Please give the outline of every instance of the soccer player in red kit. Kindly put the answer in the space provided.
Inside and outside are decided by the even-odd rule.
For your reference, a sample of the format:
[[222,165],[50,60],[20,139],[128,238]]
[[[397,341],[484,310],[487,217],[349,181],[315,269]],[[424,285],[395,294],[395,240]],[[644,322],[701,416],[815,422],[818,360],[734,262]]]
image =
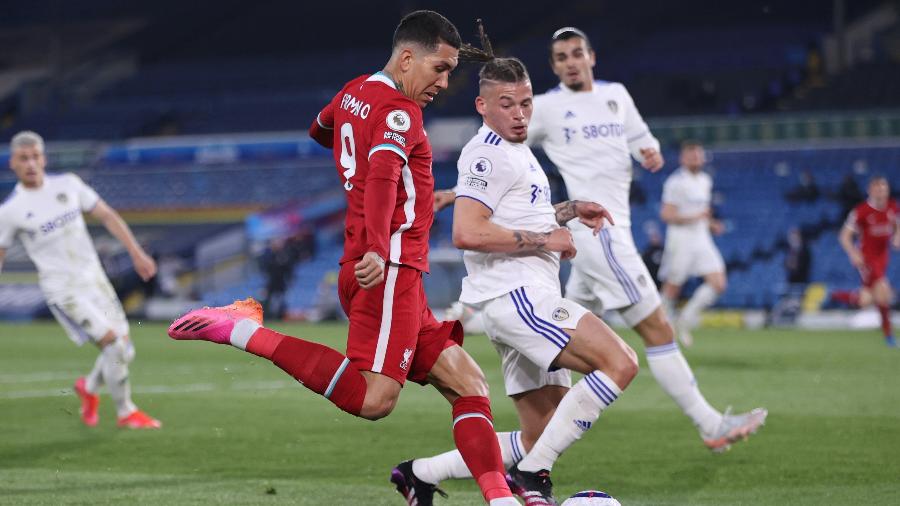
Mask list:
[[[429,229],[433,220],[432,152],[424,129],[421,109],[448,85],[449,74],[457,66],[461,41],[453,23],[434,11],[416,11],[403,18],[395,31],[391,57],[382,71],[351,80],[319,114],[310,127],[310,137],[332,149],[348,202],[344,249],[339,277],[339,296],[350,321],[346,355],[316,343],[280,334],[262,326],[262,314],[254,300],[239,301],[227,307],[196,310],[173,322],[168,334],[175,339],[201,339],[231,345],[270,360],[307,387],[353,415],[373,420],[386,416],[393,410],[405,380],[434,385],[452,404],[454,440],[490,505],[518,505],[507,486],[498,442],[493,430],[487,383],[480,368],[462,348],[462,328],[458,322],[437,322],[428,307],[421,278],[427,270]],[[428,486],[405,477],[405,469],[397,468],[390,477],[409,504],[426,505],[415,496],[418,488]]]
[[[868,199],[854,208],[850,213],[840,233],[839,240],[854,267],[858,270],[862,279],[862,286],[859,292],[835,292],[833,298],[862,308],[874,303],[880,312],[884,337],[887,346],[896,347],[896,341],[893,335],[890,317],[890,305],[894,296],[886,275],[890,255],[889,251],[891,244],[896,249],[900,249],[900,222],[897,203],[890,196],[889,184],[885,177],[877,176],[870,180],[868,187]],[[860,247],[855,245],[854,238],[858,234]]]

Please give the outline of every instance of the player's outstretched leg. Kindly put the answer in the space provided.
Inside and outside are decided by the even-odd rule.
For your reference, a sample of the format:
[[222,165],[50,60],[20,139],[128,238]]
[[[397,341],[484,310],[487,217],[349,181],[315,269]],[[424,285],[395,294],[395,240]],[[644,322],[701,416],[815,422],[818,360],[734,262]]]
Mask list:
[[[761,408],[739,415],[723,414],[713,407],[704,397],[695,378],[691,368],[674,339],[674,333],[661,306],[633,327],[644,339],[647,362],[652,374],[661,388],[669,395],[696,426],[705,445],[712,450],[717,452],[726,450],[733,442],[743,439],[756,431],[765,419],[766,410]],[[741,427],[731,438],[727,435],[737,427]],[[759,418],[759,413],[763,413],[761,422]]]
[[269,360],[314,392],[325,397],[339,408],[353,415],[374,419],[362,413],[367,387],[366,377],[351,364],[346,356],[326,346],[278,333],[262,326],[263,314],[261,306],[251,298],[222,307],[205,308],[192,311],[173,322],[168,331],[169,336],[178,340],[205,340],[221,344],[227,344]]
[[[458,449],[454,449],[431,457],[411,459],[409,472],[403,473],[419,482],[434,486],[448,479],[471,479],[472,475]],[[522,431],[496,432],[504,468],[508,469],[518,463],[525,456],[525,446],[522,442]],[[393,470],[400,470],[402,463]]]

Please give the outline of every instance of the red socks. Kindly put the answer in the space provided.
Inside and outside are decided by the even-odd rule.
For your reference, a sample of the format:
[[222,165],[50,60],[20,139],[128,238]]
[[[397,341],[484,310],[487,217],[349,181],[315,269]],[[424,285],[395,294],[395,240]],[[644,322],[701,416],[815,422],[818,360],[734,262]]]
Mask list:
[[843,290],[837,290],[832,293],[832,299],[836,301],[841,302],[848,305],[852,307],[857,307],[859,303],[859,294],[857,291]]
[[505,479],[505,472],[496,434],[493,429],[489,398],[484,397],[471,396],[458,398],[453,404],[453,434],[456,445],[466,464],[481,489],[487,503],[494,499],[512,496]]
[[325,397],[341,409],[357,417],[361,412],[367,388],[365,377],[356,369],[344,355],[323,345],[284,335],[260,326],[251,337],[247,344],[246,351],[270,360],[276,365],[309,389]]
[[881,316],[881,326],[883,333],[884,337],[888,337],[892,335],[892,325],[891,321],[890,308],[887,306],[877,306],[878,309]]

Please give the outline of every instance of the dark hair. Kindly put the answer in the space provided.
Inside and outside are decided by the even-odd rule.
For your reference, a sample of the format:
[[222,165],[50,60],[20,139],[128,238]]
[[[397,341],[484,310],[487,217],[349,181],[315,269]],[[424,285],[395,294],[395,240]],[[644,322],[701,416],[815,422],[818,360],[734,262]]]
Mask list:
[[462,45],[459,55],[460,59],[465,61],[484,62],[479,72],[479,86],[484,85],[485,81],[493,81],[509,83],[515,83],[530,79],[524,63],[519,59],[511,57],[498,57],[494,54],[492,45],[484,29],[482,19],[476,20],[480,40],[481,50],[467,43]]
[[395,30],[393,37],[393,47],[397,47],[400,42],[409,42],[416,43],[430,50],[435,50],[441,41],[456,49],[461,47],[461,38],[455,25],[442,15],[434,11],[426,10],[418,10],[404,16]]
[[883,174],[879,173],[875,173],[869,178],[868,182],[868,186],[870,186],[875,183],[882,180],[889,184],[890,184],[888,178]]
[[550,47],[552,52],[552,46],[554,42],[562,40],[563,41],[578,37],[584,40],[588,49],[592,48],[589,38],[583,31],[574,27],[568,26],[556,30],[551,37]]
[[701,149],[705,146],[698,140],[694,139],[686,139],[681,142],[680,147],[682,151],[690,149],[701,148]]
[[482,67],[479,72],[479,86],[483,85],[487,81],[491,81],[507,83],[516,83],[531,79],[530,78],[523,62],[516,58],[512,57],[497,57],[486,63]]

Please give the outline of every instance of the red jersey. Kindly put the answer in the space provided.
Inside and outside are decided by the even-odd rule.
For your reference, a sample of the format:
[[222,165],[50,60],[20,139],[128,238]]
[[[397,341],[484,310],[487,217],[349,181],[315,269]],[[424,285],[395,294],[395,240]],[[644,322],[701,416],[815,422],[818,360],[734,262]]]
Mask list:
[[879,210],[871,206],[869,202],[864,202],[856,206],[847,218],[846,225],[852,228],[860,237],[860,248],[865,260],[887,259],[889,255],[890,242],[898,224],[898,207],[896,201],[890,199],[884,209]]
[[[397,90],[395,83],[385,74],[379,73],[361,76],[349,82],[318,115],[310,130],[310,136],[326,145],[331,141],[337,170],[346,191],[348,205],[345,223],[344,253],[340,264],[358,260],[368,251],[375,251],[390,263],[406,265],[422,271],[428,271],[428,249],[429,233],[433,220],[433,203],[434,181],[432,171],[432,151],[424,129],[421,108]],[[367,186],[376,190],[367,193]]]

